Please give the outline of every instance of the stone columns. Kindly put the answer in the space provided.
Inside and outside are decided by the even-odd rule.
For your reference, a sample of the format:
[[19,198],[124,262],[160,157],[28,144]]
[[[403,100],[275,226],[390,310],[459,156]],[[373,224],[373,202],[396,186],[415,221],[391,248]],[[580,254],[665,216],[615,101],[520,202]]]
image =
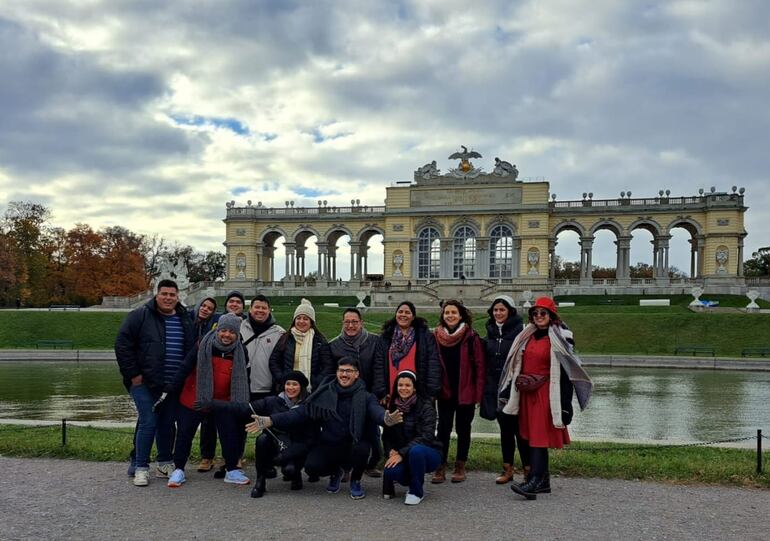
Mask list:
[[290,242],[285,242],[284,246],[285,250],[285,275],[284,280],[289,281],[294,280],[295,276],[296,250],[296,243]]
[[305,264],[306,246],[297,246],[295,250],[296,252],[296,257],[297,269],[296,268],[297,275],[295,278],[305,279]]
[[744,257],[744,243],[743,238],[740,238],[738,242],[737,257],[737,265],[738,263],[737,272],[737,276],[743,277],[744,273],[743,265]]
[[702,278],[705,273],[705,240],[706,240],[704,235],[697,235],[695,238],[696,242],[697,260],[697,274],[694,276],[697,278]]
[[615,242],[617,249],[616,278],[617,282],[621,285],[628,285],[630,282],[630,249],[632,237],[630,236],[619,236]]
[[653,276],[657,281],[667,283],[669,282],[669,242],[672,236],[668,235],[662,235],[654,238],[653,242],[654,250],[654,267]]
[[520,277],[521,273],[521,256],[522,242],[520,238],[512,238],[512,267],[511,272],[512,278]]
[[449,279],[453,278],[453,238],[440,238],[440,267],[439,278],[444,279]]
[[555,267],[556,258],[555,249],[558,243],[557,239],[549,239],[548,246],[549,253],[548,257],[549,275],[550,280],[555,280],[556,265]]
[[350,244],[350,280],[361,280],[360,271],[360,267],[359,252],[361,243],[352,241],[348,244]]
[[589,237],[581,237],[580,242],[581,250],[580,285],[593,285],[592,270],[592,250],[594,239],[593,235]]
[[328,243],[324,242],[317,242],[318,252],[318,270],[317,268],[318,281],[324,281],[329,279],[328,268]]
[[261,245],[257,245],[255,250],[256,260],[256,265],[255,280],[260,281],[264,281],[263,264],[263,248]]
[[476,238],[476,256],[475,265],[476,277],[483,278],[488,278],[490,274],[489,263],[490,256],[489,247],[490,242],[488,237]]

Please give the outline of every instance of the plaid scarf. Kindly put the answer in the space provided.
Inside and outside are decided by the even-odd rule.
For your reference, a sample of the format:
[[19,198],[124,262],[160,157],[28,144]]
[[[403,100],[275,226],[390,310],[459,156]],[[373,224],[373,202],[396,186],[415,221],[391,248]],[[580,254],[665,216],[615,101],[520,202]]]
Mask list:
[[395,369],[398,370],[400,361],[409,353],[415,342],[415,331],[414,327],[410,327],[406,334],[403,333],[400,327],[396,326],[390,346],[389,351],[391,362]]

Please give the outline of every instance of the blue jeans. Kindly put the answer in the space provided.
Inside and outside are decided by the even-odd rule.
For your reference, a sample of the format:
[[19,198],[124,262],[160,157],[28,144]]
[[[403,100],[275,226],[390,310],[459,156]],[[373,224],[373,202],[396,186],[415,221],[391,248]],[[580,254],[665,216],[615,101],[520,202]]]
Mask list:
[[130,386],[129,393],[136,405],[138,416],[135,434],[135,464],[137,468],[148,468],[153,440],[155,438],[157,449],[157,462],[162,463],[171,462],[176,418],[176,397],[170,397],[166,399],[157,412],[152,411],[153,405],[157,399],[144,384]]
[[404,486],[409,486],[409,493],[418,497],[423,497],[424,493],[423,488],[425,474],[433,471],[443,462],[440,453],[433,448],[418,444],[411,448],[406,458],[400,463],[393,467],[385,468],[383,472],[383,483],[392,483],[396,482]]

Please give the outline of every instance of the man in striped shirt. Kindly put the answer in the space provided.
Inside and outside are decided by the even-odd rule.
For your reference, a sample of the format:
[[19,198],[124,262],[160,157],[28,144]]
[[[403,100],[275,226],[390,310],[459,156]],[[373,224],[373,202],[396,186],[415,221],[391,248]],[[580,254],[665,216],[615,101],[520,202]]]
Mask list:
[[157,477],[167,477],[173,471],[172,452],[175,417],[177,403],[176,396],[164,400],[163,388],[171,383],[186,354],[193,347],[194,335],[192,323],[178,297],[178,287],[173,280],[161,280],[154,298],[128,315],[122,324],[115,342],[115,352],[125,386],[135,403],[138,414],[135,436],[135,451],[129,471],[134,473],[134,486],[146,486],[149,482],[149,462],[153,439],[157,446]]

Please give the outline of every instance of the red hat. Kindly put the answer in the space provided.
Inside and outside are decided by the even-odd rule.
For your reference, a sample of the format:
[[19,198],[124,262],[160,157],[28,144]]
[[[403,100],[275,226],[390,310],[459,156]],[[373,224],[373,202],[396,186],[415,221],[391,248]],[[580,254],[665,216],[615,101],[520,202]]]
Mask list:
[[552,320],[557,320],[558,318],[557,306],[553,299],[549,297],[541,297],[536,300],[534,305],[529,308],[529,315],[531,320],[533,310],[537,308],[544,308],[549,311]]

